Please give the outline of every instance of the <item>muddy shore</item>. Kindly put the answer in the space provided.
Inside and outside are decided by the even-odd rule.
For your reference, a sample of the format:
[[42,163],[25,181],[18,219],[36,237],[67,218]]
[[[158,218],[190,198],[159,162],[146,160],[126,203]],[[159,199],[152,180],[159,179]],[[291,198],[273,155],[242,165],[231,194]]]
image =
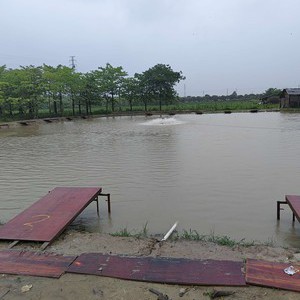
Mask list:
[[[60,279],[52,279],[30,276],[2,275],[0,283],[0,299],[113,299],[118,300],[125,299],[158,299],[155,295],[149,292],[150,287],[168,295],[170,299],[182,299],[187,300],[210,299],[208,295],[213,289],[234,292],[231,296],[225,297],[228,299],[300,299],[300,294],[295,292],[250,286],[241,288],[231,287],[185,286],[137,282],[87,275],[64,274]],[[114,254],[124,254],[138,256],[165,257],[200,259],[208,259],[242,261],[248,258],[262,259],[271,261],[296,263],[300,259],[300,255],[297,249],[287,249],[262,245],[243,246],[237,245],[233,247],[221,246],[211,242],[178,240],[168,240],[161,245],[153,238],[116,237],[106,234],[79,232],[72,229],[62,234],[46,251],[66,255],[78,255],[85,252],[94,252]],[[14,249],[23,249],[39,251],[39,243],[20,243]],[[0,250],[7,249],[9,244],[5,242],[0,242]],[[26,285],[32,285],[29,291],[25,292],[20,291]],[[182,288],[187,289],[181,298],[179,294]]]

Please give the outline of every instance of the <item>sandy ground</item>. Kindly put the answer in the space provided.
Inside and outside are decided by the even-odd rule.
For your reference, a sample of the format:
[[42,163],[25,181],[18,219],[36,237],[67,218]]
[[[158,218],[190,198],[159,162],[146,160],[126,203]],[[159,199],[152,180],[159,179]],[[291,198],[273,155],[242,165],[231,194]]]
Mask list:
[[[300,293],[251,286],[239,288],[235,287],[182,286],[127,281],[88,275],[65,274],[59,279],[53,279],[29,276],[0,275],[0,299],[108,299],[123,300],[147,299],[152,300],[159,298],[148,291],[150,287],[168,295],[169,299],[197,300],[210,298],[207,294],[214,290],[233,291],[233,295],[218,299],[300,299]],[[47,248],[47,252],[51,252],[68,255],[78,255],[85,252],[95,252],[115,254],[124,254],[140,256],[165,257],[176,257],[202,259],[214,259],[239,261],[248,258],[254,258],[282,262],[295,262],[300,260],[300,256],[297,249],[286,249],[257,245],[248,247],[236,246],[232,248],[217,245],[213,243],[180,240],[176,241],[168,241],[160,246],[155,239],[149,238],[140,239],[129,237],[115,237],[105,234],[78,232],[74,230],[67,230],[60,238]],[[39,251],[40,244],[18,244],[14,249],[25,249]],[[32,285],[31,289],[25,293],[20,290],[26,285]],[[0,250],[7,249],[8,243],[0,242]],[[186,292],[181,298],[179,294],[183,287]]]

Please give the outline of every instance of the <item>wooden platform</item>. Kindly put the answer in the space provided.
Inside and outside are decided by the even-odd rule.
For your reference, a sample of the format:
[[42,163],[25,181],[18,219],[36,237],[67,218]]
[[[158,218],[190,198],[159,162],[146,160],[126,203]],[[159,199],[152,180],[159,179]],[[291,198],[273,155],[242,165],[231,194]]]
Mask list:
[[285,197],[285,201],[277,201],[277,219],[280,220],[280,216],[281,204],[288,204],[291,209],[293,213],[293,221],[295,221],[295,216],[300,223],[300,196],[296,195],[286,195]]
[[178,258],[166,258],[136,257],[107,255],[96,253],[87,253],[79,256],[70,266],[66,272],[71,273],[97,275],[130,280],[151,282],[175,284],[190,285],[209,285],[242,286],[246,285],[244,276],[241,270],[243,266],[243,262],[206,260],[193,260]]
[[[257,260],[251,259],[247,259],[246,266],[246,283],[250,284],[267,287],[283,289],[287,290],[300,292],[300,272],[292,276],[288,275],[283,270],[288,267],[292,264],[290,263],[280,263],[264,261]],[[298,269],[300,269],[300,265],[295,264],[293,263],[292,265]]]
[[0,273],[6,274],[27,275],[49,277],[58,278],[66,271],[68,267],[74,260],[77,256],[65,256],[52,254],[29,252],[31,251],[23,251],[8,250],[4,251],[0,251]]
[[93,201],[97,201],[98,206],[98,196],[101,195],[102,188],[98,187],[57,187],[21,213],[0,228],[0,239],[4,240],[21,241],[37,241],[50,243]]

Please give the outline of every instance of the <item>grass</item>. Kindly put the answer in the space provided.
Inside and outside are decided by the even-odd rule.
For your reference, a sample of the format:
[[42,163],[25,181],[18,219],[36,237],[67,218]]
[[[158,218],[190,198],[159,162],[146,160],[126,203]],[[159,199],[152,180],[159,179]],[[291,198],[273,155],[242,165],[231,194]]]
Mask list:
[[277,244],[276,243],[274,239],[275,238],[268,238],[268,240],[263,243],[264,246],[273,247]]
[[242,239],[238,241],[231,238],[226,235],[220,235],[222,236],[216,235],[213,231],[208,235],[199,234],[196,230],[194,230],[190,229],[189,231],[185,230],[184,229],[182,233],[177,233],[176,239],[180,239],[197,241],[201,241],[210,242],[220,245],[229,247],[233,247],[239,245],[247,247],[252,246],[256,243],[254,241],[248,242],[244,240],[246,239]]
[[126,237],[130,237],[134,236],[126,227],[122,229],[121,229],[118,231],[110,234],[111,236]]
[[[256,244],[254,241],[248,242],[243,239],[239,240],[235,240],[226,235],[217,235],[213,232],[207,235],[201,234],[197,231],[192,229],[186,230],[185,229],[181,232],[174,231],[170,239],[177,240],[182,240],[199,241],[215,243],[215,244],[229,247],[240,246],[248,247],[252,246]],[[129,237],[142,238],[149,237],[148,230],[148,223],[146,223],[140,231],[133,230],[131,231],[126,227],[115,232],[110,234],[111,236],[124,237]],[[275,245],[273,240],[269,240],[262,245],[269,246]]]
[[111,236],[124,237],[132,237],[139,238],[148,237],[148,222],[146,222],[141,230],[137,232],[135,230],[129,231],[126,226],[125,228],[119,230],[119,231],[112,233],[110,233]]

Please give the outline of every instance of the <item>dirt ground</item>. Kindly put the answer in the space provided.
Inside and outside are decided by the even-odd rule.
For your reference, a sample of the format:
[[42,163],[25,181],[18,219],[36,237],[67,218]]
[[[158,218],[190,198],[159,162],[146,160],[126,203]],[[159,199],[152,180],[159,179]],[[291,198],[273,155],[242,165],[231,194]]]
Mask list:
[[[297,293],[281,290],[251,286],[239,288],[235,287],[184,286],[148,283],[122,280],[89,275],[65,274],[59,279],[44,278],[40,277],[8,275],[0,274],[0,299],[81,299],[144,300],[159,299],[149,291],[149,287],[168,295],[169,299],[197,300],[204,299],[210,299],[209,295],[214,289],[220,291],[231,291],[235,294],[220,299],[292,299],[300,299],[300,293]],[[115,237],[105,234],[78,232],[74,230],[67,230],[60,238],[47,248],[46,252],[57,253],[67,255],[78,255],[85,252],[94,252],[116,254],[125,254],[139,256],[166,257],[178,257],[196,259],[212,259],[240,261],[249,258],[262,259],[281,262],[296,262],[300,259],[300,255],[296,249],[287,249],[258,245],[247,247],[240,246],[230,247],[217,245],[213,243],[181,240],[175,241],[169,240],[161,245],[156,240],[151,238]],[[39,250],[40,244],[23,244],[16,245],[15,249]],[[7,249],[8,243],[0,242],[0,250]],[[27,292],[22,292],[21,288],[27,285],[32,286]],[[185,289],[183,296],[178,295]]]

